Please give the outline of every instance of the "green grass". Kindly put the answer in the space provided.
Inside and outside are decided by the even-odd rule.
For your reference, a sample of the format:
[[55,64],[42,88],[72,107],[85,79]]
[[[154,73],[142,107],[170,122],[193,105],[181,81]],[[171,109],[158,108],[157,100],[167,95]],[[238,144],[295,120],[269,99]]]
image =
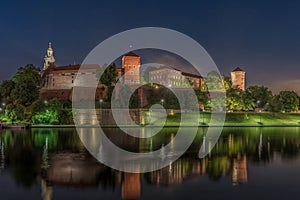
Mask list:
[[[224,125],[227,126],[300,126],[300,113],[226,113],[226,119]],[[205,125],[219,125],[210,123],[211,115],[209,112],[204,114],[200,114],[198,121],[186,119],[186,123],[181,124],[186,126]],[[180,126],[180,114],[175,114],[177,115],[169,116],[165,125],[168,126]],[[163,123],[158,120],[152,125],[160,125]],[[196,116],[192,116],[190,118],[192,119]],[[190,115],[195,115],[194,113]]]

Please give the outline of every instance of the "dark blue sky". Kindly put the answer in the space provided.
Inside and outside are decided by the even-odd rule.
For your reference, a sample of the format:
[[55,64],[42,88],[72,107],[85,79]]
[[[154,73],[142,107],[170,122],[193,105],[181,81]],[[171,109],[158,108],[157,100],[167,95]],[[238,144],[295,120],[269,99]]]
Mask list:
[[38,66],[42,65],[48,41],[53,43],[57,65],[65,65],[76,62],[80,63],[93,48],[108,37],[125,30],[140,27],[150,26],[170,28],[185,33],[200,43],[208,52],[214,60],[222,73],[228,75],[233,68],[240,66],[247,71],[247,84],[263,84],[275,90],[294,89],[300,93],[300,55],[300,4],[296,1],[168,1],[96,1],[63,1],[59,0],[25,1],[15,1],[11,0],[1,4],[0,9],[0,80],[7,79],[21,66],[32,63]]

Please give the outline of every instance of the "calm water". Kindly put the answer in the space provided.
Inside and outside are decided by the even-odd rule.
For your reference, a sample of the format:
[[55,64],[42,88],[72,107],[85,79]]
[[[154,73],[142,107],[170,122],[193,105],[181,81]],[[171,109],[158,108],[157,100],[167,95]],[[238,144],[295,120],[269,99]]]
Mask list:
[[[137,174],[123,173],[109,168],[99,163],[88,153],[78,137],[75,129],[36,129],[24,131],[5,131],[0,134],[0,199],[119,199],[208,199],[283,199],[298,198],[300,191],[299,187],[300,181],[300,128],[225,128],[219,141],[211,153],[206,158],[199,160],[197,156],[207,129],[200,129],[194,142],[184,156],[166,168],[151,173]],[[146,151],[159,148],[161,144],[170,141],[174,136],[176,129],[165,129],[150,142],[146,140],[141,142],[123,135],[116,129],[107,129],[106,133],[119,145],[137,151]],[[187,135],[190,130],[186,128]]]

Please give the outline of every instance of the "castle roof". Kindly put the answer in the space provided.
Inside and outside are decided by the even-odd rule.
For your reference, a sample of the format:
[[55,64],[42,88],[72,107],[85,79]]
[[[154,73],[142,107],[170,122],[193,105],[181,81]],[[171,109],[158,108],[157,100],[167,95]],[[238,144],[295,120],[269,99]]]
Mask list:
[[194,78],[198,78],[202,79],[203,77],[200,75],[194,74],[183,72],[182,71],[182,75],[185,76]]
[[56,67],[51,70],[56,71],[71,70],[78,71],[82,66],[82,69],[95,69],[99,68],[99,65],[97,64],[83,64],[85,65],[75,64],[77,65],[72,65],[62,66]]
[[80,69],[84,71],[85,70],[92,71],[90,70],[95,70],[100,67],[99,66],[98,64],[86,64],[82,65],[78,64],[73,65],[61,66],[55,66],[54,64],[48,68],[44,71],[44,74],[63,73],[77,73],[79,70]]
[[235,72],[240,71],[244,72],[244,70],[243,70],[238,67],[236,68],[231,72]]
[[128,53],[123,56],[130,56],[137,57],[141,57],[139,56],[131,51],[131,52]]

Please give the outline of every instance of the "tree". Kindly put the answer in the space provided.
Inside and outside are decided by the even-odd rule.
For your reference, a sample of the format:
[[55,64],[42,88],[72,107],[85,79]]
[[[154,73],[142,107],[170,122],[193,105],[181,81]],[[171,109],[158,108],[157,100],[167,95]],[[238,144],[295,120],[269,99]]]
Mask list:
[[299,102],[299,98],[296,92],[292,91],[281,91],[279,94],[279,100],[282,104],[283,108],[282,107],[283,111],[288,112],[296,111],[298,110]]
[[31,109],[32,117],[32,122],[35,124],[71,124],[73,121],[72,111],[69,106],[70,106],[68,102],[62,101],[55,99],[53,99],[48,102],[44,102],[39,100],[33,103],[30,108]]
[[102,84],[106,85],[108,88],[107,97],[109,101],[111,98],[114,87],[117,80],[118,73],[116,64],[114,62],[111,66],[110,64],[106,69],[106,66],[100,67],[102,68],[97,69],[96,76],[100,82]]
[[274,95],[266,105],[265,108],[267,111],[276,112],[282,112],[283,110],[283,105],[281,101],[280,102],[280,98],[279,95],[275,95],[275,97]]
[[102,68],[97,69],[96,76],[101,83],[109,87],[112,86],[114,86],[116,82],[116,79],[118,75],[117,67],[115,63],[112,63],[114,64],[110,65],[105,69],[106,66],[100,67]]
[[236,111],[249,111],[254,109],[255,107],[255,102],[252,96],[248,94],[248,93],[237,88],[232,88],[228,90],[226,94],[227,106],[227,110]]
[[224,90],[224,86],[222,82],[222,77],[220,77],[219,73],[215,71],[214,71],[207,73],[207,77],[205,81],[205,82],[208,88],[209,92],[217,91],[221,91]]
[[34,101],[38,99],[39,95],[39,90],[41,82],[41,78],[39,73],[40,69],[31,64],[29,64],[24,67],[19,68],[16,74],[12,78],[11,80],[7,80],[2,82],[0,86],[0,92],[6,104],[6,108],[5,112],[7,117],[12,121],[20,121],[25,120],[26,116],[24,112],[25,112],[26,107],[30,106]]
[[226,91],[231,89],[232,87],[232,83],[229,77],[223,76],[222,77],[222,82]]
[[24,67],[19,68],[17,72],[13,77],[12,80],[14,83],[14,87],[11,92],[11,98],[15,101],[17,101],[15,103],[25,106],[25,107],[31,105],[34,101],[38,99],[39,95],[39,90],[41,82],[41,78],[39,73],[40,69],[31,64],[29,64]]
[[239,89],[235,88],[231,88],[233,89],[228,90],[226,94],[226,98],[227,104],[226,103],[227,110],[234,111],[242,111],[244,108],[243,93],[244,92]]
[[15,84],[12,80],[5,80],[1,83],[0,88],[0,93],[2,97],[2,98],[6,104],[9,104],[13,99],[11,97],[11,92],[14,88]]
[[6,107],[5,114],[11,121],[13,123],[17,121],[23,121],[25,118],[25,107],[21,105],[17,104],[17,105],[12,104],[8,104]]
[[251,86],[246,89],[246,94],[247,98],[251,98],[258,107],[261,108],[265,107],[266,104],[270,101],[272,97],[272,93],[267,87],[261,86]]
[[208,100],[209,102],[208,94],[207,92],[195,91],[195,93],[196,93],[199,105],[200,106],[201,106],[203,110],[202,111],[206,110],[207,108],[208,110]]

